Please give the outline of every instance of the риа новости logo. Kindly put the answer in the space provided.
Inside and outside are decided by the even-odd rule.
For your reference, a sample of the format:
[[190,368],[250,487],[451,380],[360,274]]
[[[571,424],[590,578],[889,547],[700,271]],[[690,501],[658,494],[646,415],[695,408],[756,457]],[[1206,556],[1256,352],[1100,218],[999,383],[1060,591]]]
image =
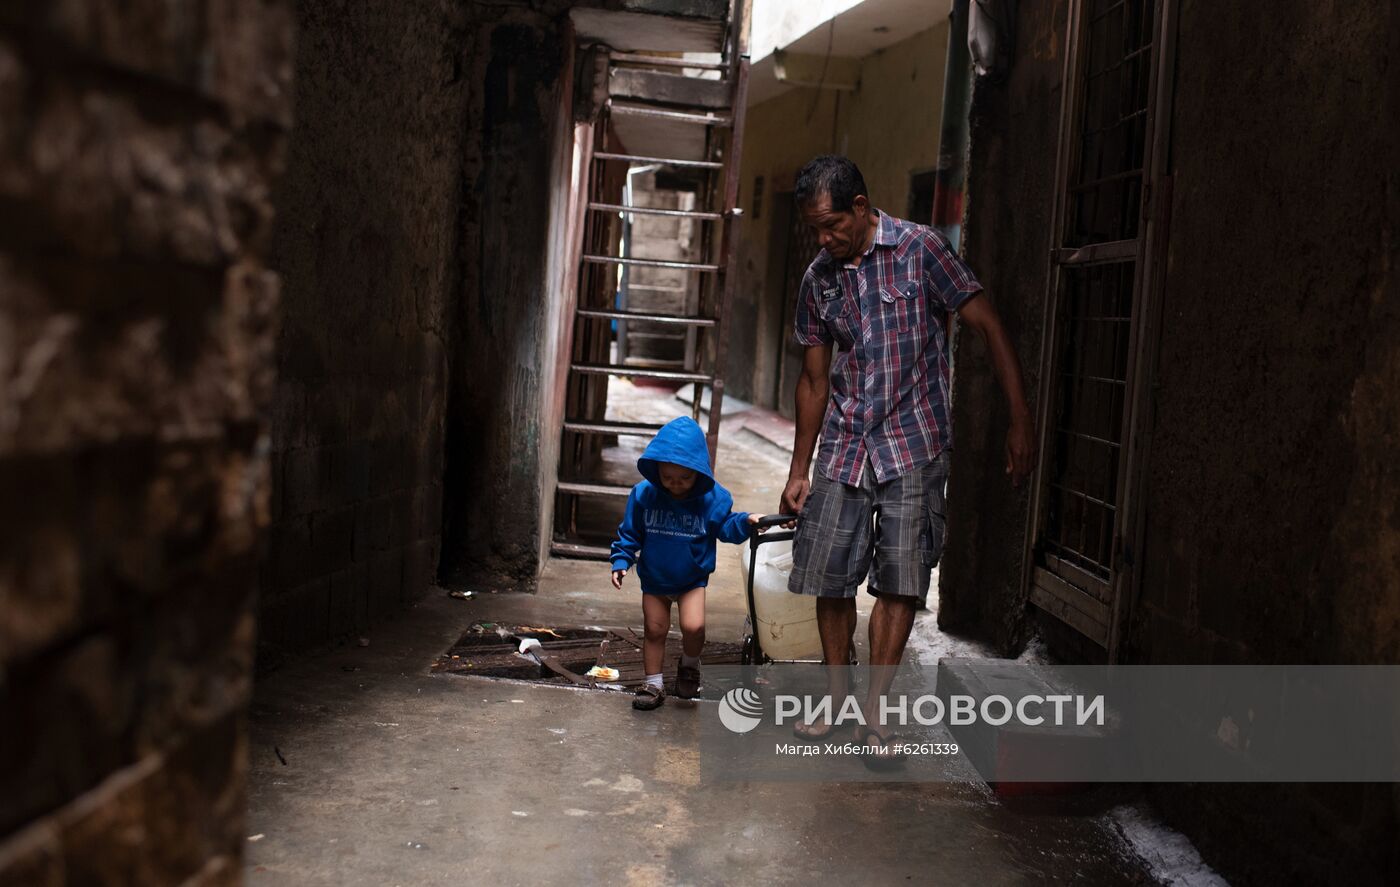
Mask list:
[[729,690],[721,700],[718,707],[720,720],[726,728],[735,733],[743,734],[751,731],[759,725],[763,711],[762,702],[758,694],[749,688],[740,687]]

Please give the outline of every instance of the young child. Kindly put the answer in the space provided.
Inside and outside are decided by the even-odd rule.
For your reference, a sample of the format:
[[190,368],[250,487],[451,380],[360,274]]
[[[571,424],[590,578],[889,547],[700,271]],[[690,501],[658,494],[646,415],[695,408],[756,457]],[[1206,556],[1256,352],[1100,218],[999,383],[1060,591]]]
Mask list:
[[612,585],[618,589],[631,566],[636,563],[642,591],[645,634],[643,653],[646,682],[633,699],[633,708],[652,711],[663,703],[662,662],[671,620],[671,601],[679,602],[683,647],[674,691],[682,698],[692,698],[698,693],[700,656],[705,637],[705,589],[716,562],[716,539],[732,543],[744,542],[762,516],[731,512],[733,498],[712,476],[704,434],[698,424],[689,417],[680,417],[665,425],[648,445],[637,465],[645,479],[632,488],[617,539],[611,546]]

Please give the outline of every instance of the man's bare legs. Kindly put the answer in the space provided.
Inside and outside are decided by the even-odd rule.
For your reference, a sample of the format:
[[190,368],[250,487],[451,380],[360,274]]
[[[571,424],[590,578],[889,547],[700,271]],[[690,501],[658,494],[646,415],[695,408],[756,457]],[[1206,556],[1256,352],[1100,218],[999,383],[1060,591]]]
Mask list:
[[[818,628],[823,648],[823,657],[827,671],[827,689],[833,704],[833,718],[851,689],[849,683],[851,654],[857,619],[856,602],[854,598],[838,598],[818,597],[816,603]],[[794,732],[799,736],[811,739],[826,738],[834,729],[830,723],[802,722],[794,726]]]
[[871,749],[880,758],[896,758],[884,744],[891,731],[882,728],[879,718],[881,699],[889,690],[904,654],[904,647],[909,641],[909,632],[914,628],[914,610],[918,605],[917,597],[882,595],[876,598],[869,626],[869,637],[871,641],[871,677],[861,712],[865,719],[865,728],[856,734],[864,744],[874,744]]
[[870,670],[870,681],[863,710],[868,735],[873,732],[883,736],[888,732],[879,729],[880,700],[889,690],[898,668],[914,621],[917,599],[912,597],[880,595],[869,618]]

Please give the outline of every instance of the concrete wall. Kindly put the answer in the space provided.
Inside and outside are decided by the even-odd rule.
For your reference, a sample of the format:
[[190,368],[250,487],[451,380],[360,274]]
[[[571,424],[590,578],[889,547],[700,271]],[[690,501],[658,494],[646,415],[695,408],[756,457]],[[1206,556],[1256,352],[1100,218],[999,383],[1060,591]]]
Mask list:
[[272,222],[271,185],[280,166],[290,114],[292,15],[283,2],[86,3],[12,2],[0,9],[0,414],[0,778],[0,884],[227,884],[239,881],[244,831],[245,715],[251,681],[258,544],[268,518],[268,410],[279,280],[263,266]]
[[[1172,203],[1163,318],[1143,494],[1146,520],[1141,577],[1127,629],[1128,662],[1394,662],[1400,659],[1400,476],[1392,462],[1400,431],[1400,301],[1395,266],[1400,108],[1393,68],[1400,26],[1388,4],[1288,1],[1263,8],[1182,2],[1172,124]],[[966,248],[1031,363],[1039,352],[1065,5],[1021,4],[1016,65],[1005,85],[978,84],[974,104]],[[1158,787],[1151,794],[1169,817],[1233,883],[1378,883],[1397,867],[1397,794],[1392,786]],[[963,336],[958,343],[954,418],[958,439],[950,486],[949,544],[941,570],[942,624],[975,628],[1009,651],[1026,635],[1019,559],[1026,504],[1004,484],[1000,451],[1006,422],[979,343]]]
[[[788,207],[778,205],[789,198],[799,168],[814,156],[824,153],[847,153],[861,169],[875,205],[899,217],[905,215],[910,173],[932,169],[937,162],[948,24],[940,24],[863,60],[859,90],[843,93],[797,88],[748,109],[743,147],[740,204],[748,212],[741,237],[734,317],[757,317],[757,324],[732,324],[725,391],[769,408],[792,402],[791,390],[774,397],[780,349],[792,332],[782,323],[784,300],[794,300],[795,294],[780,291]],[[753,218],[755,177],[764,177],[763,215]]]
[[[784,303],[796,297],[780,290],[785,254],[785,233],[790,208],[781,204],[788,201],[798,169],[814,155],[835,150],[833,127],[837,101],[849,101],[849,96],[796,89],[747,110],[738,204],[746,210],[738,242],[738,271],[731,310],[735,318],[756,318],[756,322],[730,324],[726,374],[726,393],[767,407],[776,407],[781,402],[775,395],[782,344],[792,333],[781,329]],[[761,175],[765,183],[761,215],[753,216],[755,179]]]

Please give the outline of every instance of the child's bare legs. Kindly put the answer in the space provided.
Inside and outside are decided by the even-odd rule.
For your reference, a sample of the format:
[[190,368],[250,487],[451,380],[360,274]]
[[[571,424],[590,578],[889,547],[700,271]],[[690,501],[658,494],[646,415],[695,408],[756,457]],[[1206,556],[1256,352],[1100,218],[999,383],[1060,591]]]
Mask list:
[[683,639],[682,646],[684,655],[688,657],[699,657],[705,641],[705,587],[698,587],[685,593],[679,597],[679,618]]
[[[671,623],[670,608],[672,599],[668,596],[643,594],[644,623],[643,664],[648,685],[654,689],[640,688],[632,706],[647,711],[661,705],[662,693],[661,678],[667,637]],[[676,694],[683,698],[694,698],[699,688],[699,657],[705,641],[705,610],[704,587],[692,589],[678,597],[683,651],[677,675]]]
[[[671,622],[671,601],[669,597],[652,594],[643,594],[644,628],[643,661],[645,675],[654,675],[662,672],[666,640]],[[682,609],[682,619],[684,619],[684,609]]]

